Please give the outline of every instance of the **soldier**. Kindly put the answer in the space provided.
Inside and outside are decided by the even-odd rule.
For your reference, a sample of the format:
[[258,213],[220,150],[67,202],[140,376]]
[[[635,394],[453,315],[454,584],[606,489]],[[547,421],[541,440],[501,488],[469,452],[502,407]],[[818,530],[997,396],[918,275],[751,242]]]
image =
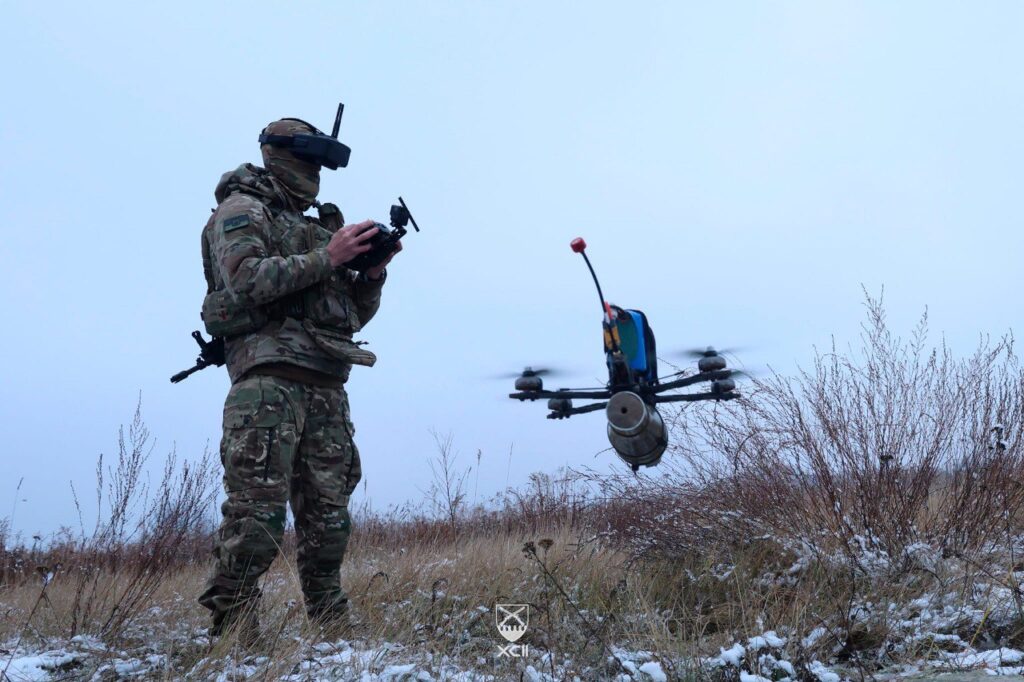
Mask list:
[[[346,505],[362,474],[344,385],[353,364],[372,365],[376,357],[350,340],[376,313],[389,259],[361,274],[342,265],[370,248],[369,239],[378,231],[369,220],[332,231],[322,221],[302,214],[316,202],[321,165],[333,168],[348,163],[348,149],[299,119],[283,119],[267,125],[260,137],[264,169],[247,163],[223,175],[214,192],[218,205],[202,233],[204,269],[209,287],[202,314],[209,333],[225,338],[226,363],[232,384],[225,402],[220,450],[226,495],[215,545],[216,568],[198,601],[212,612],[211,635],[220,635],[237,625],[249,639],[257,633],[258,578],[270,567],[282,543],[288,502],[295,518],[299,578],[310,618],[343,625],[347,618],[347,596],[340,586],[340,568],[352,525]],[[327,153],[306,144],[314,138],[334,145]]]

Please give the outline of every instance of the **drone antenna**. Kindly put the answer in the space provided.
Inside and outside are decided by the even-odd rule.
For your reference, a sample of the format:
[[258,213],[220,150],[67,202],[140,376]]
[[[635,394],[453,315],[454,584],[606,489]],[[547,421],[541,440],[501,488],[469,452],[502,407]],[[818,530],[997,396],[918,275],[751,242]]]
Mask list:
[[611,307],[609,303],[605,301],[601,287],[595,271],[585,251],[587,245],[585,241],[582,237],[578,237],[571,242],[570,246],[573,251],[582,255],[593,279],[599,296],[599,300],[605,320],[605,324],[613,350],[619,351],[619,345],[616,331],[613,324],[613,317]]
[[337,139],[340,127],[342,117],[344,109],[344,103],[339,103],[332,131],[331,137]]
[[608,314],[607,304],[603,296],[602,290],[594,269],[585,251],[587,244],[581,236],[572,241],[570,246],[574,252],[582,255],[591,274],[599,295],[599,300],[603,313]]

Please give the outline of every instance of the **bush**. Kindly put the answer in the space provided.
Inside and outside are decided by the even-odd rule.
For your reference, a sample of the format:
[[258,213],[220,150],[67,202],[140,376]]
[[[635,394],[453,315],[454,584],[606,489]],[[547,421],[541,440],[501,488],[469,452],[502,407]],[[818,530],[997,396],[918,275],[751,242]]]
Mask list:
[[928,349],[926,315],[908,340],[901,340],[888,329],[881,300],[867,297],[860,354],[816,353],[813,369],[789,378],[776,374],[754,384],[754,390],[741,400],[720,404],[697,404],[681,410],[672,418],[675,461],[665,477],[611,481],[610,495],[631,501],[640,519],[659,520],[645,525],[641,551],[675,555],[700,549],[710,538],[771,536],[787,546],[822,556],[840,554],[861,572],[905,568],[925,545],[947,556],[1004,545],[1021,529],[1021,510],[1024,503],[1024,451],[1020,444],[1024,400],[1024,377],[1009,336],[993,344],[983,342],[969,358],[957,359],[946,345]]
[[[152,596],[166,576],[180,568],[208,560],[212,526],[211,515],[219,478],[213,456],[207,451],[195,462],[179,461],[174,450],[166,456],[158,486],[150,486],[147,481],[147,465],[153,449],[149,432],[141,418],[141,400],[129,425],[119,430],[117,462],[106,468],[101,454],[96,467],[96,523],[90,532],[81,521],[79,532],[66,527],[44,545],[39,537],[30,549],[20,545],[4,552],[2,588],[42,577],[41,601],[46,599],[46,590],[68,590],[73,597],[65,601],[60,620],[70,638],[81,631],[102,635],[119,632],[149,606]],[[76,493],[72,490],[81,520],[82,510]]]

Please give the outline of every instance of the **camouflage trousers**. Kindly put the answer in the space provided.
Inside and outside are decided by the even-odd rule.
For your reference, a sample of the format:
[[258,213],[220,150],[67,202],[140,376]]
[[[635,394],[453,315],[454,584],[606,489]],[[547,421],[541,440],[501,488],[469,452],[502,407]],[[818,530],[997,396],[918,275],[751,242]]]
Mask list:
[[277,377],[253,375],[232,385],[224,407],[224,430],[220,450],[227,498],[222,507],[223,518],[215,543],[216,568],[198,602],[211,611],[216,629],[253,605],[259,597],[257,580],[270,566],[282,545],[287,505],[290,501],[295,523],[299,575],[308,613],[313,617],[345,612],[348,597],[340,586],[340,568],[349,538],[351,522],[347,507],[349,497],[361,477],[360,459],[355,446],[347,396],[343,388],[324,388]]

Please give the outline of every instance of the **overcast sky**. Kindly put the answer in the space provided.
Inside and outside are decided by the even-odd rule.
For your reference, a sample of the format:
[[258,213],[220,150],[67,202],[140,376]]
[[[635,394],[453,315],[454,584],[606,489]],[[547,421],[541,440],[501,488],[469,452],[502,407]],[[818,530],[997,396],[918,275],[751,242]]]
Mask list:
[[194,362],[193,331],[204,291],[198,240],[221,172],[260,159],[256,135],[270,120],[294,115],[329,129],[338,100],[347,103],[341,138],[354,149],[348,169],[324,173],[321,198],[337,202],[350,220],[386,219],[389,205],[402,193],[422,228],[392,265],[380,313],[361,335],[380,358],[375,369],[355,368],[349,386],[366,481],[356,496],[379,507],[419,500],[429,483],[434,432],[450,434],[465,466],[481,455],[479,498],[559,466],[620,467],[607,446],[600,414],[551,423],[542,406],[502,400],[512,384],[486,378],[530,363],[568,366],[584,386],[603,376],[599,310],[585,266],[567,245],[582,234],[610,301],[647,311],[663,350],[711,344],[752,346],[743,363],[788,371],[811,360],[814,345],[855,342],[862,319],[862,288],[885,291],[893,327],[906,332],[927,305],[936,337],[967,353],[982,335],[1024,327],[1020,190],[1024,160],[1024,3],[912,2],[659,3],[431,2],[337,3],[190,2],[158,3],[4,2],[0,36],[5,102],[0,112],[0,207],[4,325],[0,393],[0,518],[16,510],[16,526],[27,533],[76,523],[68,482],[89,491],[98,454],[115,454],[117,427],[130,418],[139,393],[160,457],[173,445],[187,458],[218,442],[227,379],[224,369],[209,369],[173,387],[167,377]]

